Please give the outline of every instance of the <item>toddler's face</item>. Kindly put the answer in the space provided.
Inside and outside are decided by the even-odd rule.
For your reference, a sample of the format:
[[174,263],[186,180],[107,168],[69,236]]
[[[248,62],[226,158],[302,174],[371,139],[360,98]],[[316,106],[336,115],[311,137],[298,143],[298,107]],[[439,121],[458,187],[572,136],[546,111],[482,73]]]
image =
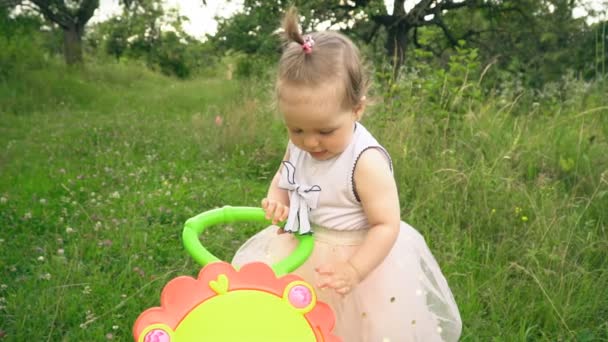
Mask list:
[[308,87],[283,85],[280,92],[279,103],[279,108],[283,115],[291,141],[298,147],[307,152],[316,160],[328,160],[342,153],[351,141],[353,134],[355,122],[359,119],[363,111],[363,104],[356,108],[346,109],[341,106],[342,98],[340,89],[333,82],[314,88]]

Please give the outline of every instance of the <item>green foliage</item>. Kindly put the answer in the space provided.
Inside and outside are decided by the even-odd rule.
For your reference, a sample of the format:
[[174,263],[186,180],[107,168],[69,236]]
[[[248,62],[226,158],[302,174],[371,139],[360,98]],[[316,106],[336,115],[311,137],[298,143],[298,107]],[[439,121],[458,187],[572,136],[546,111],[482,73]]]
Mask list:
[[[448,254],[439,258],[443,268],[449,267],[454,277],[449,282],[458,289],[455,295],[463,313],[465,328],[463,340],[490,340],[500,335],[507,340],[567,340],[585,337],[595,341],[608,338],[604,321],[590,312],[605,315],[602,305],[583,299],[596,290],[595,281],[608,281],[608,274],[600,270],[606,268],[607,252],[608,159],[604,151],[608,149],[608,103],[605,98],[606,83],[592,83],[565,77],[562,84],[539,91],[523,88],[511,91],[506,84],[501,92],[481,93],[466,100],[468,110],[456,121],[461,106],[451,102],[463,87],[479,87],[475,79],[449,85],[450,74],[461,75],[469,63],[462,61],[459,67],[419,75],[411,72],[397,82],[398,92],[392,89],[380,89],[391,102],[377,106],[366,120],[373,132],[382,137],[393,158],[406,220],[423,231],[434,251],[441,250]],[[449,119],[439,115],[440,104],[451,107]],[[432,82],[433,76],[445,81]],[[446,95],[432,97],[433,92]]]
[[0,6],[0,80],[6,79],[10,75],[15,75],[20,73],[29,68],[39,69],[44,65],[45,59],[45,52],[42,48],[45,40],[45,33],[38,31],[41,24],[39,18],[29,17],[24,17],[10,18],[5,7]]
[[381,111],[394,114],[398,116],[412,106],[412,100],[424,104],[424,112],[419,114],[443,126],[447,129],[455,122],[459,122],[477,106],[482,98],[484,90],[480,84],[481,72],[477,49],[464,48],[464,42],[461,42],[461,46],[455,49],[455,53],[449,56],[445,66],[434,66],[431,52],[419,49],[415,51],[417,58],[420,62],[414,67],[402,73],[397,80],[393,79],[393,74],[391,68],[381,69],[375,74],[381,85],[386,85],[381,94],[383,98]]
[[264,56],[252,56],[238,55],[236,62],[236,68],[235,72],[238,77],[245,78],[249,78],[261,80],[267,80],[270,78],[269,75],[270,66],[275,61],[268,57]]
[[[88,63],[85,69],[71,69],[53,59],[45,69],[28,69],[0,85],[0,222],[0,330],[7,341],[42,340],[62,341],[129,340],[134,319],[146,308],[159,305],[159,292],[169,280],[179,275],[196,275],[199,269],[184,251],[179,238],[184,220],[202,211],[226,204],[258,206],[285,150],[286,133],[272,106],[272,84],[239,80],[195,79],[182,81],[156,74],[144,67],[128,63]],[[450,283],[464,319],[463,341],[490,340],[500,337],[506,340],[608,340],[605,318],[608,305],[608,288],[596,285],[608,282],[608,157],[607,83],[589,83],[570,76],[536,91],[511,82],[492,92],[481,91],[484,73],[474,49],[461,47],[441,70],[420,65],[389,85],[374,88],[379,102],[363,122],[392,154],[404,218],[424,235]],[[229,259],[235,249],[261,226],[221,226],[202,236],[204,243],[222,259]]]
[[[523,0],[494,2],[497,6],[470,7],[465,10],[445,12],[442,16],[446,30],[439,27],[429,26],[417,28],[411,39],[417,46],[417,50],[408,50],[406,61],[407,68],[416,67],[421,61],[430,62],[436,65],[442,65],[452,54],[457,53],[455,48],[459,46],[458,40],[465,40],[467,48],[477,48],[480,64],[485,65],[492,65],[492,71],[483,77],[492,79],[490,87],[497,87],[513,78],[519,79],[524,85],[541,89],[546,83],[559,82],[565,73],[571,72],[588,80],[604,77],[606,71],[600,67],[606,61],[608,50],[603,42],[608,39],[604,23],[587,24],[586,17],[574,18],[573,14],[579,3],[575,1],[545,1]],[[433,58],[420,58],[419,49],[430,52]],[[446,39],[447,30],[452,40]],[[380,56],[380,60],[387,60],[385,56]]]
[[[255,205],[258,197],[242,193],[241,183],[222,184],[227,170],[225,164],[215,159],[231,151],[220,148],[216,142],[223,136],[215,133],[214,117],[242,109],[236,100],[242,95],[234,83],[211,80],[196,80],[178,83],[140,67],[113,64],[101,66],[89,63],[85,72],[61,68],[59,62],[43,74],[27,71],[20,80],[13,80],[12,86],[38,93],[35,99],[26,92],[16,94],[18,103],[33,102],[31,110],[15,115],[5,109],[4,95],[0,104],[0,161],[0,219],[3,227],[0,239],[0,330],[7,341],[38,339],[85,341],[111,334],[115,340],[129,340],[133,321],[145,305],[155,306],[161,286],[177,274],[195,274],[197,269],[184,252],[179,239],[184,220],[202,210],[233,201],[228,197],[239,191],[244,204]],[[247,174],[241,170],[261,170],[253,157],[247,156],[233,162],[233,173]],[[236,246],[248,233],[239,231],[225,237],[222,247]],[[226,259],[229,252],[216,247],[217,254]],[[250,183],[251,192],[260,193],[261,186]],[[260,146],[243,139],[242,146]],[[38,314],[23,316],[24,309]]]
[[581,43],[585,48],[577,52],[579,59],[585,61],[583,72],[583,75],[588,79],[595,77],[596,78],[606,77],[608,73],[608,21],[602,21],[591,26],[583,38],[585,40]]
[[[338,21],[336,17],[337,11],[333,11],[326,1],[317,0],[313,1],[266,1],[244,0],[243,5],[243,11],[235,14],[228,18],[218,18],[218,29],[216,34],[209,38],[222,52],[235,51],[247,54],[266,57],[276,57],[281,50],[281,38],[278,30],[281,25],[281,20],[287,8],[292,5],[296,5],[300,15],[300,23],[304,32],[315,31],[317,26],[325,21],[333,24]],[[377,4],[370,7],[370,11],[378,9]]]
[[130,6],[125,6],[122,15],[98,24],[87,33],[87,41],[90,47],[95,51],[101,50],[117,60],[128,59],[143,60],[149,67],[162,73],[184,79],[204,69],[213,68],[217,55],[207,43],[207,46],[184,33],[182,22],[187,19],[181,16],[174,10],[166,11],[154,0],[133,2]]
[[[222,205],[258,205],[284,153],[286,134],[273,106],[271,61],[277,58],[274,36],[246,47],[266,52],[253,55],[229,45],[198,44],[174,31],[131,46],[118,21],[90,32],[90,60],[84,68],[68,68],[48,50],[49,37],[57,37],[55,32],[40,32],[37,18],[12,18],[0,11],[0,289],[0,334],[6,340],[92,341],[101,339],[130,340],[132,323],[143,309],[158,305],[160,289],[176,275],[196,275],[198,268],[185,253],[180,242],[181,225],[198,212]],[[397,80],[383,65],[376,65],[375,103],[363,121],[392,155],[402,208],[402,216],[425,236],[450,283],[464,319],[463,341],[494,340],[607,341],[608,289],[597,285],[608,283],[608,139],[608,84],[599,77],[606,54],[600,37],[606,33],[602,22],[580,36],[551,30],[543,37],[507,13],[494,23],[482,11],[468,17],[445,18],[466,31],[467,19],[482,30],[500,24],[505,34],[523,32],[512,40],[498,34],[483,39],[493,50],[471,41],[446,50],[442,45],[411,51],[411,62]],[[260,226],[219,227],[202,237],[207,247],[223,259],[229,259],[235,249]],[[438,31],[420,30],[418,38],[423,45],[436,43]],[[567,66],[574,60],[585,60],[585,72],[566,72]],[[158,74],[143,64],[168,74],[189,75],[189,80],[178,80]],[[368,56],[378,53],[381,42],[362,47]],[[571,50],[572,57],[558,52],[561,38]],[[105,48],[120,64],[98,58]],[[551,56],[535,56],[540,40]],[[541,59],[553,63],[530,73]],[[226,81],[222,67],[232,71],[236,79]],[[227,49],[221,60],[216,49]],[[492,59],[504,47],[504,57]],[[538,2],[524,2],[534,8]]]
[[93,49],[103,49],[108,54],[118,60],[125,54],[129,46],[128,40],[132,33],[127,22],[120,17],[113,17],[102,23],[98,24],[87,33],[87,42]]
[[209,37],[219,50],[225,52],[232,50],[242,52],[250,55],[255,54],[259,56],[267,56],[276,54],[280,49],[280,44],[279,35],[275,33],[279,26],[283,11],[281,2],[257,2],[247,1],[244,5],[245,11],[241,13],[236,13],[232,17],[223,19],[218,19],[218,27],[217,32],[213,37]]
[[174,75],[180,78],[186,78],[190,75],[191,67],[187,63],[191,61],[187,57],[187,51],[188,53],[187,45],[180,42],[180,37],[173,32],[167,32],[162,34],[155,47],[155,51],[150,58],[153,63],[159,66],[162,73],[168,75]]
[[[558,82],[567,69],[588,79],[599,75],[590,72],[593,68],[595,47],[593,39],[598,37],[596,33],[586,22],[586,17],[574,18],[573,14],[579,3],[575,1],[556,0],[552,1],[536,1],[527,0],[515,2],[504,1],[505,5],[500,8],[489,9],[483,8],[460,12],[450,12],[445,21],[456,36],[467,37],[469,47],[478,47],[483,64],[495,63],[498,68],[518,77],[522,77],[525,84],[538,88],[549,82]],[[436,38],[444,33],[436,28],[432,34]],[[435,43],[435,49],[445,49]],[[442,42],[438,38],[433,42]]]

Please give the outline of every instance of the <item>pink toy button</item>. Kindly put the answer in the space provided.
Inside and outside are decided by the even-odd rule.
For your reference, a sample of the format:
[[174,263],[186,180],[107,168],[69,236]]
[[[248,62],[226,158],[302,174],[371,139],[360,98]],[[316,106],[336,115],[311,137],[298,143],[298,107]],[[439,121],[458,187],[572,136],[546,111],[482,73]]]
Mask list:
[[288,297],[290,303],[295,307],[300,309],[305,308],[311,304],[312,299],[312,295],[311,290],[307,287],[303,285],[296,285],[290,289]]
[[170,342],[171,338],[167,332],[161,329],[156,329],[149,331],[146,335],[143,342]]

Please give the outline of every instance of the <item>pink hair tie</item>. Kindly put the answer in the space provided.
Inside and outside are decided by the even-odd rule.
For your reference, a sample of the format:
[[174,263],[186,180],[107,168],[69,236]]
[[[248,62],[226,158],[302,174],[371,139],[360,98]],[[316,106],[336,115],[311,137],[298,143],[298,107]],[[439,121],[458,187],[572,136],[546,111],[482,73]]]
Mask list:
[[305,54],[309,54],[312,52],[312,48],[315,42],[314,41],[311,35],[307,35],[305,38],[303,45],[302,43],[302,48]]

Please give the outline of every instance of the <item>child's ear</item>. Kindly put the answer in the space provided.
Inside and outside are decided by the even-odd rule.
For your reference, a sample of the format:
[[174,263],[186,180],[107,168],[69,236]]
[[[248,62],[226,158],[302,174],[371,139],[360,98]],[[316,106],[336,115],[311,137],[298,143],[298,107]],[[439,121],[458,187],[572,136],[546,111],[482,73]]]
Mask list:
[[366,98],[367,97],[363,96],[360,101],[354,108],[353,113],[355,117],[356,120],[360,120],[365,110],[366,106]]

